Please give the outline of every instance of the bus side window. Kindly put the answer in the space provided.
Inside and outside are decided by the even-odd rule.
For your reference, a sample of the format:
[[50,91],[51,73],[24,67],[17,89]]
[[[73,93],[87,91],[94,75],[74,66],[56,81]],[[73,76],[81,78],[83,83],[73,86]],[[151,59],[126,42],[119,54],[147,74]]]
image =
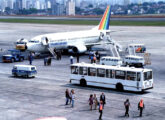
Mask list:
[[109,78],[114,78],[115,74],[115,72],[116,71],[112,70],[107,69],[106,72],[106,77]]
[[98,67],[97,72],[97,76],[100,77],[105,77],[105,69],[99,69]]
[[137,81],[140,81],[141,79],[141,74],[139,73],[137,73]]
[[131,80],[135,81],[136,79],[136,72],[133,72],[127,71],[127,80]]
[[71,73],[74,74],[78,74],[78,67],[76,66],[71,66]]
[[115,70],[111,70],[111,78],[114,78],[115,76]]
[[121,79],[125,80],[126,72],[124,71],[116,70],[115,73],[115,78],[117,79]]
[[106,73],[106,77],[109,78],[110,78],[111,74],[111,70],[108,70],[107,68]]
[[85,67],[80,67],[79,70],[79,74],[82,75],[87,75],[87,68]]
[[88,68],[88,75],[91,76],[96,76],[96,69],[94,68]]

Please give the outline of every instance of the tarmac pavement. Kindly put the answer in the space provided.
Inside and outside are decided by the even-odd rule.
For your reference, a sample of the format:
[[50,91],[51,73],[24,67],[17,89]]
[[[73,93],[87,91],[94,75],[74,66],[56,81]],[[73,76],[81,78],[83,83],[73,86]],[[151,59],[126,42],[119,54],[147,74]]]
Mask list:
[[[97,120],[99,116],[98,110],[94,110],[90,111],[88,101],[90,94],[97,94],[98,100],[102,92],[104,92],[107,98],[105,108],[103,111],[103,120],[112,120],[116,119],[125,120],[125,119],[132,120],[161,120],[165,119],[165,92],[164,83],[165,85],[164,76],[165,71],[164,67],[165,53],[164,55],[165,46],[164,48],[165,42],[163,41],[165,37],[165,27],[115,27],[115,26],[110,29],[117,31],[112,33],[113,38],[124,46],[133,41],[139,43],[145,43],[147,47],[147,51],[151,53],[152,64],[147,68],[152,68],[154,72],[154,89],[146,91],[144,94],[129,92],[117,92],[116,90],[99,88],[97,87],[82,87],[75,85],[71,85],[69,82],[70,67],[69,55],[63,55],[61,61],[52,60],[52,66],[44,66],[44,59],[35,59],[32,64],[37,66],[38,73],[35,78],[16,78],[11,75],[11,70],[14,64],[30,64],[26,59],[24,62],[8,63],[0,63],[0,120],[34,120],[38,118],[47,117],[51,117],[56,116],[65,117],[69,120]],[[29,39],[33,36],[45,33],[62,31],[77,30],[92,28],[94,26],[79,26],[59,25],[23,24],[0,23],[0,48],[7,49],[13,47],[13,42],[17,39],[24,37]],[[71,105],[65,105],[65,91],[68,87],[69,90],[74,89],[76,94],[75,107],[71,109]],[[130,112],[130,118],[124,117],[125,110],[124,107],[124,102],[128,97],[131,103]],[[143,98],[145,106],[146,107],[142,118],[139,117],[139,112],[137,108],[138,103],[141,98]],[[90,62],[88,56],[84,55],[80,57],[80,62]]]

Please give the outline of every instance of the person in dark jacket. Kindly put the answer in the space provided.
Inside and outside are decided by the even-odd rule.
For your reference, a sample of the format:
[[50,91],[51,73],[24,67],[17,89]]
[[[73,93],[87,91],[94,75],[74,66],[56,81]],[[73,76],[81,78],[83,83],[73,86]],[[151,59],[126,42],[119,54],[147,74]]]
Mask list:
[[103,103],[103,107],[104,109],[104,105],[106,104],[106,98],[103,92],[100,96],[100,101],[104,102]]
[[128,116],[129,118],[129,111],[130,103],[128,98],[124,103],[125,109],[125,116]]
[[76,55],[77,59],[77,63],[79,63],[79,54]]
[[93,102],[93,95],[91,94],[89,98],[89,100],[90,110],[92,110]]
[[138,110],[140,110],[140,112],[139,116],[142,117],[142,113],[144,108],[145,108],[144,103],[142,98],[138,104]]
[[32,65],[33,57],[33,53],[31,52],[28,57],[29,61],[29,64]]
[[65,92],[66,102],[66,104],[67,106],[70,98],[69,90],[67,88]]

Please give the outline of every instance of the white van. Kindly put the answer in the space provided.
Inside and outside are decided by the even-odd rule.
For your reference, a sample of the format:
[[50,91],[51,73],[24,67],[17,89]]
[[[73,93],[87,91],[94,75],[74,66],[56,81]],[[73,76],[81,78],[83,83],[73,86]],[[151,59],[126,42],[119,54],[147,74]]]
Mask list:
[[121,61],[120,57],[116,57],[107,56],[103,57],[100,59],[100,64],[103,65],[109,65],[113,66],[122,65],[122,59]]
[[131,65],[129,66],[133,65],[139,67],[145,66],[144,65],[144,58],[139,56],[138,56],[129,55],[125,57],[123,62],[124,62],[125,65]]
[[30,77],[35,77],[36,73],[37,75],[37,70],[35,66],[29,65],[14,65],[12,71],[12,75],[13,75],[17,77],[17,76]]

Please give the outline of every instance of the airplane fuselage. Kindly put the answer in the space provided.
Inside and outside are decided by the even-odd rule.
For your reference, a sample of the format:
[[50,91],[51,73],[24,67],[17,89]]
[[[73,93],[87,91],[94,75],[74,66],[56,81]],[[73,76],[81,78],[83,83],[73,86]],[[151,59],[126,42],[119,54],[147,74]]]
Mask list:
[[[67,49],[71,48],[76,47],[79,49],[81,49],[82,48],[84,50],[82,47],[87,47],[92,43],[96,43],[100,41],[99,35],[100,37],[100,31],[96,30],[88,30],[86,31],[78,31],[68,32],[60,33],[56,33],[41,35],[35,37],[30,40],[27,44],[27,48],[29,51],[38,52],[48,52],[48,46],[49,48],[62,49]],[[45,43],[45,38],[47,38],[47,43]]]

